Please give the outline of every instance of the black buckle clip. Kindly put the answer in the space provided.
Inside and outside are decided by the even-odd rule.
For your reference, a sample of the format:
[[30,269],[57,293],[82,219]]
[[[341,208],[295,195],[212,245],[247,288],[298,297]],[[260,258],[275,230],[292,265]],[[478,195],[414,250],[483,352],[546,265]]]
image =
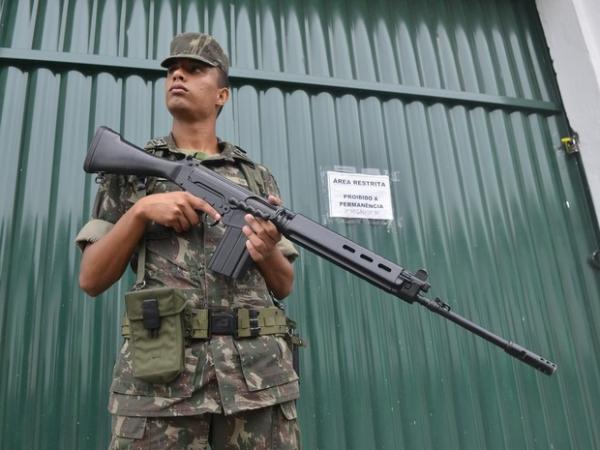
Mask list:
[[213,311],[211,309],[209,323],[210,321],[210,335],[233,335],[237,333],[237,315],[230,312]]
[[158,337],[158,332],[160,328],[161,324],[158,302],[158,299],[147,299],[143,301],[142,307],[143,327],[149,330],[150,337]]

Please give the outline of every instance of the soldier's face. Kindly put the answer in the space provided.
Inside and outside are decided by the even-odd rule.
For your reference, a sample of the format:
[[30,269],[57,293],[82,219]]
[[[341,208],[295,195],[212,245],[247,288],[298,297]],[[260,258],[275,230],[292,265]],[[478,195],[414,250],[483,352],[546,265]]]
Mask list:
[[182,58],[169,65],[167,79],[165,85],[166,104],[168,109],[175,118],[187,120],[202,120],[217,114],[218,109],[224,105],[229,96],[229,89],[220,85],[220,76],[219,69],[204,63],[190,59]]

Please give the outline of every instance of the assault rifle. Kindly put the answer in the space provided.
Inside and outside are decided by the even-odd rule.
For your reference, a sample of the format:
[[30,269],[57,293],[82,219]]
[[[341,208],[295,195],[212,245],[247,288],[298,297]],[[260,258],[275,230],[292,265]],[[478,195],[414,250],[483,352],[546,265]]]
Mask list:
[[259,196],[205,167],[198,160],[187,158],[181,161],[170,161],[153,156],[125,140],[116,132],[106,127],[100,127],[95,134],[84,163],[84,170],[89,173],[107,173],[143,176],[156,176],[169,179],[183,189],[205,200],[219,212],[226,231],[209,264],[210,270],[228,277],[236,278],[242,276],[252,262],[245,245],[246,238],[242,231],[246,213],[271,221],[285,237],[309,251],[328,260],[385,291],[411,304],[415,302],[444,317],[501,348],[514,357],[548,375],[553,374],[557,368],[556,364],[510,341],[504,339],[451,311],[450,306],[438,298],[431,300],[422,295],[431,287],[427,280],[427,272],[421,269],[413,273],[359,245],[339,234],[302,215],[281,206],[274,206]]

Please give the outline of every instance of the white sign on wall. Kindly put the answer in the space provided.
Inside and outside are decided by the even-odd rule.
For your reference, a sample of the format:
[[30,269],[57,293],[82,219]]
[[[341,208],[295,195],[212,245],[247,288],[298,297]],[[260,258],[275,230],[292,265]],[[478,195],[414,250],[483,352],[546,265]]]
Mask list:
[[393,220],[393,212],[389,177],[385,175],[375,175],[327,171],[327,176],[329,200],[329,217]]

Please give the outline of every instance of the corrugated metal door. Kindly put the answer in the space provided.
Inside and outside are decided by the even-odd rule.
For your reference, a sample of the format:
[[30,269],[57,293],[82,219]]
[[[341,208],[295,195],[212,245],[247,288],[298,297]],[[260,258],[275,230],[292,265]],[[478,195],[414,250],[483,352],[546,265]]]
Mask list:
[[[0,2],[0,193],[0,447],[8,449],[105,448],[110,426],[105,407],[111,370],[119,340],[120,297],[130,278],[92,302],[77,287],[79,256],[73,245],[74,235],[88,217],[96,185],[81,169],[88,142],[97,125],[111,125],[137,144],[168,131],[171,122],[163,105],[163,75],[156,62],[167,53],[169,39],[178,31],[204,30],[215,34],[232,57],[233,98],[220,121],[220,133],[274,169],[288,205],[413,270],[427,267],[435,295],[440,295],[460,313],[502,335],[555,359],[561,367],[553,378],[545,377],[426,311],[402,303],[305,252],[296,266],[297,282],[288,307],[311,345],[302,354],[302,397],[300,407],[304,447],[308,449],[591,449],[600,447],[599,306],[598,272],[587,263],[598,237],[577,158],[563,154],[559,141],[568,131],[533,1],[459,0],[216,1],[119,0]],[[339,166],[388,174],[393,182],[394,220],[388,224],[334,221],[327,216],[324,172]]]

